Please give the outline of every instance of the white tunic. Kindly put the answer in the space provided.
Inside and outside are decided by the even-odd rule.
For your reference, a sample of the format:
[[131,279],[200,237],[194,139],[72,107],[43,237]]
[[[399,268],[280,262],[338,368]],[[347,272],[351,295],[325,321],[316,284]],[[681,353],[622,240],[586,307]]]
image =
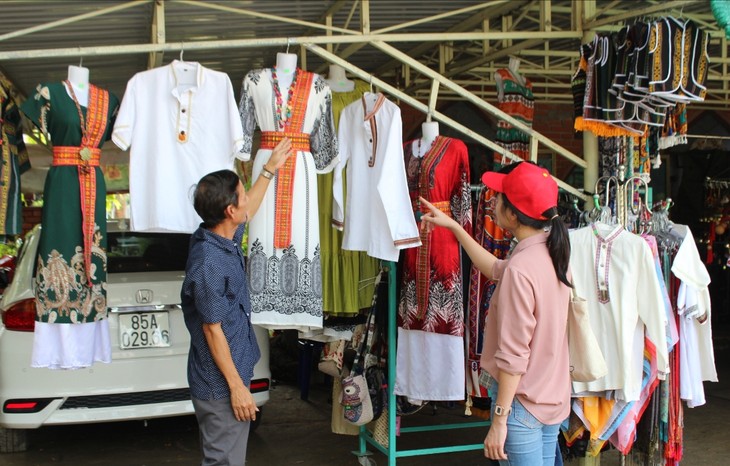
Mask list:
[[[711,307],[709,289],[710,277],[700,257],[692,233],[686,225],[672,224],[672,232],[676,232],[683,240],[672,264],[672,273],[682,281],[678,290],[677,307],[680,317],[680,397],[687,402],[690,408],[705,404],[703,381],[718,382],[712,342]],[[696,313],[690,316],[696,308]]]
[[[342,248],[347,250],[366,251],[369,256],[390,261],[397,261],[400,249],[420,246],[421,244],[408,190],[402,142],[402,126],[400,109],[381,94],[366,93],[363,98],[347,106],[341,113],[338,136],[340,147],[340,160],[334,172],[333,226],[344,231]],[[348,199],[345,206],[343,188],[343,172],[346,167]]]
[[[291,229],[291,246],[285,249],[274,248],[276,185],[268,189],[256,214],[249,223],[249,251],[248,259],[253,323],[271,329],[295,329],[306,332],[323,327],[322,291],[316,174],[330,172],[337,162],[337,141],[333,122],[331,90],[320,76],[315,76],[310,89],[302,131],[309,134],[311,152],[295,151],[296,164],[293,191]],[[239,106],[244,132],[244,153],[251,154],[254,129],[257,123],[261,131],[278,131],[278,119],[271,69],[252,70],[245,76]],[[255,181],[271,154],[271,149],[259,149],[254,159],[252,175]]]
[[577,295],[586,300],[593,331],[601,348],[609,370],[605,377],[589,383],[573,382],[574,393],[617,390],[617,398],[627,401],[638,400],[641,390],[644,338],[644,333],[656,345],[658,370],[661,378],[669,371],[666,331],[666,313],[651,251],[643,238],[626,231],[620,226],[595,224],[600,238],[595,235],[591,226],[571,231],[570,236],[571,249],[570,266]]
[[206,174],[223,169],[234,169],[234,160],[242,146],[243,138],[240,120],[230,80],[226,74],[208,69],[197,63],[174,60],[170,65],[137,73],[129,80],[111,138],[123,151],[131,147],[129,177],[131,229],[135,231],[171,231],[192,233],[202,221],[193,208],[192,195],[193,186]]

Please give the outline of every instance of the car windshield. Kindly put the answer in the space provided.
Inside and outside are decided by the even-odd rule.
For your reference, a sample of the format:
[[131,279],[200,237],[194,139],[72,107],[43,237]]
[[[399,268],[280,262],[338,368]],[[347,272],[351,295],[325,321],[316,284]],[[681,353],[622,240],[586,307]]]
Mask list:
[[107,253],[108,261],[107,265],[109,273],[152,272],[184,270],[187,259],[190,236],[189,234],[168,233],[147,233],[123,231],[109,231],[108,236],[108,242]]

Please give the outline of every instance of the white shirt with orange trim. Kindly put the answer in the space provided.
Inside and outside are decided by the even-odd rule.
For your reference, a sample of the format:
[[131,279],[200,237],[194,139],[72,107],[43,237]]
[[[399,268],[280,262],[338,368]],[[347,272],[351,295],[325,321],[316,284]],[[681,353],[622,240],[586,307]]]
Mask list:
[[169,65],[138,73],[129,80],[112,135],[113,142],[124,151],[130,148],[129,180],[131,229],[135,231],[167,231],[192,233],[202,221],[193,208],[192,195],[195,184],[206,174],[223,169],[233,169],[236,156],[246,160],[239,152],[244,144],[241,121],[230,80],[226,74],[205,68],[198,63],[174,61]]
[[[408,190],[402,142],[402,126],[400,109],[381,94],[366,93],[363,98],[347,106],[341,113],[339,127],[340,160],[334,172],[333,226],[344,231],[342,248],[346,250],[366,251],[371,257],[397,262],[400,249],[419,247],[421,243]],[[347,202],[344,198],[344,171],[347,166]]]

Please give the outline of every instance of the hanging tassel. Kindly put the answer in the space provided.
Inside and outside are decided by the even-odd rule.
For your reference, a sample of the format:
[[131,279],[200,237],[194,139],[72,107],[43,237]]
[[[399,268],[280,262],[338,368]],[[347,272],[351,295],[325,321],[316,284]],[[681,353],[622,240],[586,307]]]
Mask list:
[[464,414],[467,416],[471,416],[472,414],[471,408],[473,404],[472,398],[470,394],[468,394],[467,397],[465,404],[465,410]]
[[721,28],[725,29],[726,38],[730,39],[730,0],[711,0],[710,2],[712,11],[715,18],[718,24]]

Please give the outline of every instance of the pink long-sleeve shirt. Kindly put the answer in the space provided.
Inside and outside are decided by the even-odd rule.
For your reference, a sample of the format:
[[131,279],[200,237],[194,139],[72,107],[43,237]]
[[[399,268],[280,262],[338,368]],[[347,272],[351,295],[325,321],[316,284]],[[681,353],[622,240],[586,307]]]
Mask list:
[[517,245],[509,259],[497,261],[493,268],[492,276],[498,283],[490,302],[480,366],[497,380],[500,371],[522,375],[515,395],[528,411],[544,424],[553,424],[561,422],[569,415],[571,394],[567,332],[567,314],[571,290],[558,280],[546,244],[548,233],[542,233],[524,239]]

